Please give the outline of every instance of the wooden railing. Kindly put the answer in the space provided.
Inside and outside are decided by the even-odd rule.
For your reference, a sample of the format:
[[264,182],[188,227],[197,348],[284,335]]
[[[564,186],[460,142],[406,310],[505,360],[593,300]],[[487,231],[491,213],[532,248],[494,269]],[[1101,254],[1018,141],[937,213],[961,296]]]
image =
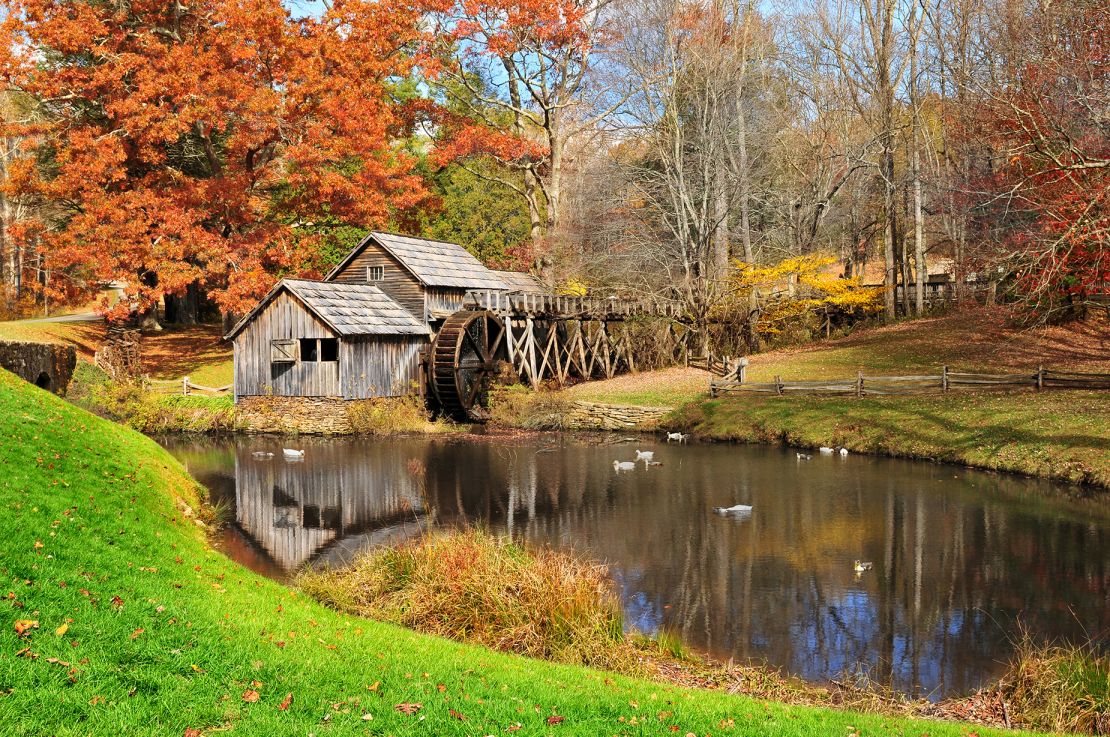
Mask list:
[[679,319],[683,314],[681,308],[674,303],[658,300],[630,300],[615,298],[581,297],[546,294],[510,293],[486,290],[473,290],[466,293],[463,304],[465,308],[487,310],[510,316],[540,316],[566,318],[618,319],[638,315],[664,316]]
[[1110,374],[1055,371],[1040,367],[1032,373],[983,373],[951,372],[946,365],[938,375],[870,376],[860,371],[854,379],[784,381],[777,375],[772,382],[745,382],[734,378],[711,379],[710,394],[715,397],[725,394],[747,392],[782,395],[798,393],[819,394],[836,394],[854,396],[893,395],[946,392],[963,389],[1005,389],[1027,387],[1037,389],[1083,389],[1110,390]]

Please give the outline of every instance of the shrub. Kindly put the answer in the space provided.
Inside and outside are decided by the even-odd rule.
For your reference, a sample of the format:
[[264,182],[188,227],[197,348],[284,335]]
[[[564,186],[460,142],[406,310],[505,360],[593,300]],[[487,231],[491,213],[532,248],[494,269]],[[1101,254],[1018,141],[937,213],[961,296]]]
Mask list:
[[439,433],[459,431],[465,427],[446,420],[431,420],[423,399],[414,394],[399,397],[371,399],[347,402],[347,420],[355,433],[378,435],[387,435],[399,433]]
[[574,403],[553,392],[547,391],[535,391],[523,385],[514,385],[492,389],[489,398],[490,420],[497,424],[533,430],[559,430],[568,428],[568,418]]
[[474,530],[460,532],[434,532],[410,544],[370,552],[356,559],[350,567],[340,570],[306,571],[299,576],[298,583],[308,594],[339,610],[403,625],[417,630],[502,650],[567,663],[582,664],[634,672],[638,658],[624,640],[622,612],[604,568],[560,552],[527,550],[507,540]]
[[1110,656],[1098,653],[1093,646],[1079,647],[1037,645],[1026,637],[1020,644],[1011,668],[996,687],[999,696],[1009,707],[1011,719],[1016,723],[1038,730],[1096,735],[1110,735]]
[[210,397],[197,395],[170,395],[153,393],[137,381],[117,383],[106,380],[91,386],[79,401],[84,406],[126,424],[134,429],[146,433],[181,432],[213,432],[230,431],[236,428],[237,412],[231,396]]

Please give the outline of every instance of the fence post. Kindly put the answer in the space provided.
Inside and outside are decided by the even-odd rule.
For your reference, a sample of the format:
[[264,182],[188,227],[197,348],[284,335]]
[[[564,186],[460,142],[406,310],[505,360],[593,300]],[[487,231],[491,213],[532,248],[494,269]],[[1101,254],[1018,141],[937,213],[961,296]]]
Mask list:
[[942,391],[946,393],[949,389],[949,381],[948,377],[949,369],[946,364],[942,369]]
[[774,379],[776,387],[776,394],[780,396],[783,394],[783,386],[779,375],[775,375]]
[[1037,391],[1041,391],[1043,389],[1044,373],[1045,373],[1044,369],[1043,364],[1038,367],[1036,378],[1036,385]]
[[185,376],[182,381],[183,385],[183,395],[189,395],[189,377]]
[[746,379],[746,369],[749,364],[749,360],[747,357],[739,359],[736,371],[736,377],[739,383],[744,383]]
[[863,374],[862,370],[857,372],[856,391],[856,397],[863,397],[863,389],[864,383]]

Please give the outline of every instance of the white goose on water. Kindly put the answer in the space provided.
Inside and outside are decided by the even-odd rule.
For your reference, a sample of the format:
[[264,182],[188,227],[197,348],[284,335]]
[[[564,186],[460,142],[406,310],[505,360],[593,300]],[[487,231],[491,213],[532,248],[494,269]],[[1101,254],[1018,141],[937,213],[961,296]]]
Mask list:
[[304,459],[305,452],[303,449],[299,450],[295,449],[283,448],[283,456],[288,459]]
[[744,505],[738,504],[730,507],[715,507],[713,511],[718,514],[724,515],[735,514],[741,515],[750,513],[753,508],[751,505]]
[[839,455],[843,457],[849,456],[849,452],[847,448],[841,447],[839,450]]
[[624,461],[614,460],[613,463],[614,470],[618,472],[634,470],[636,465],[635,462],[629,461]]
[[830,447],[821,446],[818,451],[822,454],[834,454],[834,449]]
[[636,461],[641,461],[649,462],[653,460],[654,455],[654,451],[642,451],[638,449],[634,452],[636,452]]
[[680,432],[667,432],[666,437],[667,442],[685,442],[688,436],[687,434]]

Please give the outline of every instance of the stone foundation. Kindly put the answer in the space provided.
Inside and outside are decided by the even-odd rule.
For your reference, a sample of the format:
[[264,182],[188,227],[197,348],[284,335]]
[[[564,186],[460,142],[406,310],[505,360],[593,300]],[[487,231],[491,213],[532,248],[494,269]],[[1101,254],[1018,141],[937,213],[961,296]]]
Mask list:
[[237,405],[238,414],[237,425],[247,432],[294,434],[319,434],[328,435],[349,434],[353,432],[347,410],[350,402],[341,398],[305,397],[255,396],[239,398]]
[[620,405],[581,401],[575,401],[567,416],[567,424],[574,429],[605,430],[647,430],[656,429],[660,420],[674,408],[667,407],[651,407],[628,405]]
[[74,347],[60,344],[8,341],[0,341],[0,367],[13,373],[25,380],[49,391],[64,397],[76,367],[76,353]]

